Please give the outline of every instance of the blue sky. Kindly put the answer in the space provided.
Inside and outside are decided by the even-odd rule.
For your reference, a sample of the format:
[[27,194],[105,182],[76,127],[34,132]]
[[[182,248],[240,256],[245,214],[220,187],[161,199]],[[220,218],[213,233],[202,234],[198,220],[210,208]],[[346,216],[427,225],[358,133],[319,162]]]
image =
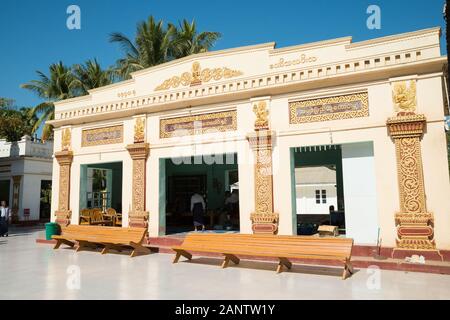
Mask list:
[[[120,48],[116,45],[108,42],[109,33],[119,31],[131,37],[135,34],[136,23],[152,15],[165,21],[176,22],[184,18],[191,19],[195,18],[200,30],[220,31],[223,36],[214,49],[221,49],[275,41],[281,47],[346,36],[353,36],[353,41],[357,41],[437,26],[444,28],[442,10],[445,0],[387,0],[383,1],[349,0],[276,0],[272,1],[254,0],[231,0],[221,1],[207,0],[173,1],[153,0],[38,0],[0,0],[0,9],[0,96],[15,99],[18,106],[33,106],[41,101],[32,93],[20,88],[20,84],[36,78],[35,70],[47,72],[49,64],[60,60],[69,65],[82,62],[91,58],[97,58],[104,67],[112,65],[121,54]],[[66,26],[67,15],[66,10],[70,4],[77,4],[81,9],[81,30],[68,30]],[[381,8],[381,30],[370,30],[366,27],[367,7],[374,4]],[[445,43],[442,41],[442,53],[446,54]]]

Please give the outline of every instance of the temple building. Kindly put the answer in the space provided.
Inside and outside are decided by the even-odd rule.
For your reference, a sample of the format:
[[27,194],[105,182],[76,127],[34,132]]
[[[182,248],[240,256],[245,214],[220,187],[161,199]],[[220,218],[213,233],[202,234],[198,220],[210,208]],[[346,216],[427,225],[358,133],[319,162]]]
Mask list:
[[6,201],[11,211],[13,223],[18,224],[34,224],[42,222],[49,222],[51,218],[52,164],[53,144],[51,141],[43,142],[26,135],[16,142],[9,142],[0,138],[0,201]]
[[[133,73],[131,79],[90,91],[86,96],[55,103],[53,181],[52,216],[61,224],[79,224],[81,211],[92,208],[113,209],[122,215],[122,226],[146,226],[151,238],[193,230],[190,198],[195,192],[204,195],[207,229],[246,233],[298,234],[300,224],[318,215],[318,223],[339,224],[340,236],[351,237],[358,245],[381,245],[399,250],[450,250],[450,202],[445,200],[450,194],[449,175],[444,121],[449,112],[443,72],[447,58],[441,55],[439,27],[354,43],[350,37],[276,49],[275,42],[198,54]],[[331,204],[339,215],[333,218],[330,209]]]

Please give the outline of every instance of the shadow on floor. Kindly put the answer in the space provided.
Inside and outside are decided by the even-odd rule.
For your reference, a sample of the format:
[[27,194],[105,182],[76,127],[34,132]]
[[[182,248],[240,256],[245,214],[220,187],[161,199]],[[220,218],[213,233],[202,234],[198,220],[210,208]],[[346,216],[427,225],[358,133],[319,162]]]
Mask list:
[[[95,246],[97,247],[91,246],[86,246],[81,250],[76,253],[94,253],[97,255],[101,255],[101,251],[103,250],[103,246]],[[124,248],[120,251],[117,251],[113,249],[111,249],[104,255],[113,255],[111,254],[119,255],[130,256],[133,250],[134,249]],[[73,247],[63,245],[57,250],[69,250],[75,252],[76,252],[77,246]],[[150,255],[150,254],[154,254],[156,252],[151,252],[147,254],[143,253],[139,253],[136,257]]]
[[[337,277],[341,277],[343,272],[343,268],[339,267],[325,266],[301,265],[297,264],[293,264],[292,269],[283,268],[283,272],[308,274],[321,275],[332,276]],[[238,265],[236,265],[231,262],[230,261],[229,268],[252,269],[270,271],[275,273],[277,267],[277,263],[273,262],[243,260],[242,259]],[[179,262],[193,264],[209,265],[221,268],[222,259],[202,257],[200,258],[194,258],[191,260],[184,260]],[[359,270],[354,270],[355,275]]]

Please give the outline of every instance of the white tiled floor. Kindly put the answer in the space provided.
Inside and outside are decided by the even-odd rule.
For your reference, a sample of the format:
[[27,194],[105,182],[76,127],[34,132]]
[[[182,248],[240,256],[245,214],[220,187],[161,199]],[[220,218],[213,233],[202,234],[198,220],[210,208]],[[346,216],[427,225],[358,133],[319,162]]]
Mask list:
[[[293,272],[287,272],[277,275],[274,271],[275,267],[274,263],[243,261],[239,267],[233,266],[225,270],[219,269],[220,261],[209,258],[198,258],[189,263],[185,261],[175,265],[171,263],[173,256],[166,254],[155,254],[133,258],[126,255],[115,254],[101,255],[96,252],[83,252],[77,253],[69,249],[52,250],[52,246],[34,243],[39,231],[12,233],[9,238],[0,238],[0,299],[192,299],[370,299],[450,299],[450,276],[430,274],[383,271],[374,276],[365,269],[360,270],[346,281],[340,279],[341,270],[319,267],[294,266]],[[80,289],[69,286],[75,284],[73,270],[80,270]],[[377,289],[377,278],[380,284]]]

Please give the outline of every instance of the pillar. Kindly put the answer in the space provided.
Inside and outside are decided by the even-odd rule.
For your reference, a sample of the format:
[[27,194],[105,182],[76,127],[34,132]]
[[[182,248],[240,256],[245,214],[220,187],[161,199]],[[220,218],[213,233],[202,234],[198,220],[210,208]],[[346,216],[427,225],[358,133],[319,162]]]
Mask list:
[[255,212],[251,213],[252,229],[255,234],[277,234],[278,230],[279,215],[274,213],[273,196],[273,179],[272,156],[272,144],[275,133],[269,129],[269,111],[267,106],[269,102],[269,98],[253,99],[253,110],[256,116],[255,127],[255,131],[248,134],[247,139],[254,153],[255,163],[254,167],[255,177],[254,185],[255,193]]
[[22,176],[18,175],[20,176],[13,176],[13,188],[12,209],[11,214],[12,212],[12,223],[16,223],[20,221],[19,217],[20,199],[20,188],[22,177]]
[[395,222],[397,229],[397,238],[396,242],[397,246],[394,250],[393,255],[400,250],[422,250],[435,251],[440,255],[434,240],[434,218],[432,213],[428,212],[426,204],[426,196],[424,182],[421,149],[421,139],[426,129],[426,119],[424,115],[415,113],[416,105],[415,81],[411,81],[409,87],[403,82],[395,84],[393,93],[397,116],[387,119],[387,125],[389,133],[395,144],[396,152],[397,169],[400,209],[395,215]]
[[132,200],[131,209],[129,213],[129,227],[143,227],[148,229],[149,214],[146,210],[145,192],[146,188],[146,162],[149,155],[149,144],[145,142],[145,117],[140,116],[135,119],[134,136],[134,144],[127,145],[127,149],[133,161],[132,170],[133,170],[132,185]]
[[55,157],[59,165],[59,187],[58,204],[58,208],[55,213],[56,217],[56,223],[65,226],[69,225],[71,220],[70,199],[71,166],[73,159],[73,152],[69,149],[71,149],[71,132],[69,128],[63,129],[61,147],[62,151],[55,153]]

